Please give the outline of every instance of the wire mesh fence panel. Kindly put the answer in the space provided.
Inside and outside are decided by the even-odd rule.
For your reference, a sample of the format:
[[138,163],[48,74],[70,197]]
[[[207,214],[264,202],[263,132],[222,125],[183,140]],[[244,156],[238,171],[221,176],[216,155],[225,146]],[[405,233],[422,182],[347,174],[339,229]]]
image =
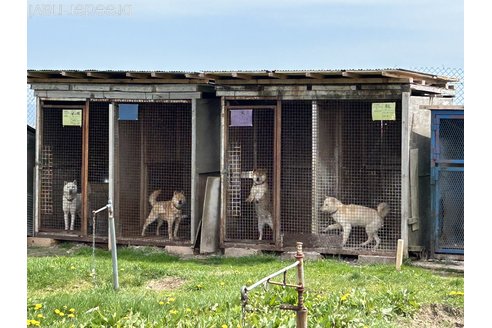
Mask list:
[[[232,108],[228,110],[229,119],[228,136],[228,143],[226,152],[228,169],[227,194],[227,212],[225,224],[225,240],[254,240],[260,238],[260,230],[263,230],[262,240],[273,240],[272,220],[273,198],[273,177],[274,169],[273,165],[274,155],[274,108],[258,108],[250,109],[246,107],[242,109]],[[257,176],[259,180],[252,181]],[[254,177],[253,170],[257,170]]]
[[[119,165],[118,188],[117,192],[119,196],[119,229],[122,237],[166,240],[170,237],[182,240],[190,240],[191,226],[190,218],[191,186],[191,141],[192,135],[191,102],[178,102],[176,103],[140,103],[138,109],[138,120],[119,120],[118,127],[118,161]],[[172,218],[174,223],[169,237],[168,218]],[[176,237],[173,231],[178,225]],[[158,223],[163,219],[162,226]]]
[[455,90],[455,96],[452,102],[457,105],[463,105],[465,100],[464,88],[465,78],[464,70],[463,68],[438,66],[436,67],[416,67],[410,68],[413,70],[426,73],[442,76],[451,77],[459,79],[459,82],[451,82],[450,85],[454,86]]
[[438,206],[437,246],[439,250],[445,249],[450,250],[464,250],[464,206],[463,202],[464,196],[464,170],[441,169],[439,173],[439,178],[437,182],[437,187],[439,191]]
[[88,176],[88,206],[90,219],[88,221],[89,228],[87,233],[92,234],[93,232],[98,236],[108,236],[108,217],[106,211],[97,215],[96,224],[94,228],[91,214],[92,216],[92,211],[103,207],[107,204],[108,200],[109,172],[109,102],[90,102],[89,119]]
[[313,110],[312,101],[282,101],[281,157],[281,233],[284,234],[284,244],[289,245],[297,240],[288,236],[292,234],[305,233],[311,234],[312,230],[312,165],[313,137],[312,121],[313,117],[312,112]]
[[[74,222],[74,230],[80,230],[81,224],[80,210],[82,205],[80,196],[81,188],[82,144],[82,109],[43,108],[42,144],[40,157],[41,161],[40,166],[40,231],[71,230],[71,216],[74,208],[77,218]],[[75,115],[81,119],[75,120],[75,124],[63,120],[64,115]],[[77,192],[69,190],[70,184],[76,184]],[[64,222],[67,217],[67,223]]]
[[371,101],[320,101],[316,103],[317,110],[316,127],[314,128],[316,157],[314,164],[316,175],[316,194],[313,200],[316,211],[313,215],[312,233],[327,234],[326,240],[327,246],[343,246],[347,248],[371,248],[376,247],[382,250],[392,250],[396,248],[396,242],[400,235],[401,225],[401,103],[396,101],[396,121],[373,121],[371,114]]
[[28,125],[34,128],[36,127],[36,98],[34,92],[35,91],[31,89],[29,84],[28,83],[26,92],[27,96],[27,102],[26,100],[27,108],[27,125]]

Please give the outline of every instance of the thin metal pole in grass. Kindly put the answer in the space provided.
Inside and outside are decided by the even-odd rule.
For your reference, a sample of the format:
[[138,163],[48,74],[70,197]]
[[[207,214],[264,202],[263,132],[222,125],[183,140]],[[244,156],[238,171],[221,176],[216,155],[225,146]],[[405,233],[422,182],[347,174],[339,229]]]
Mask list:
[[[93,211],[94,220],[93,229],[93,235],[95,235],[95,218],[96,214],[104,210],[108,209],[108,216],[109,236],[111,247],[112,262],[113,276],[113,286],[116,291],[119,288],[118,273],[117,255],[116,242],[115,227],[113,213],[113,208],[111,200],[108,200],[108,204],[101,208]],[[94,276],[95,278],[95,271]]]
[[[296,328],[307,328],[307,309],[304,305],[303,295],[304,291],[304,272],[303,261],[304,255],[302,249],[302,242],[296,242],[296,253],[295,257],[297,261],[290,265],[268,276],[261,279],[249,287],[243,286],[241,289],[242,317],[242,325],[244,328],[244,319],[245,309],[248,302],[248,297],[247,293],[253,289],[263,284],[267,284],[279,285],[285,287],[289,287],[296,288],[298,293],[298,303],[296,306],[290,305],[281,305],[280,308],[286,310],[291,310],[296,311]],[[287,284],[286,281],[286,274],[289,269],[295,268],[297,266],[297,285]],[[273,278],[283,273],[283,281],[279,282],[269,281]]]

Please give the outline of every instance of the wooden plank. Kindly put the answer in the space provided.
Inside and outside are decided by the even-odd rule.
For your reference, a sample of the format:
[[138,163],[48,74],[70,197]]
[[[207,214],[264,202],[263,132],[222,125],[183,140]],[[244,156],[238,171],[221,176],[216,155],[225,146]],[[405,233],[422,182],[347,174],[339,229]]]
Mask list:
[[282,103],[280,99],[278,99],[276,108],[274,111],[275,122],[274,123],[274,177],[273,181],[274,187],[273,193],[274,199],[274,210],[273,225],[275,234],[274,239],[276,247],[281,247],[283,242],[281,238],[280,232],[281,228],[281,220],[280,216],[281,212],[281,191],[281,139]]
[[194,85],[184,84],[172,85],[163,84],[159,85],[155,85],[154,88],[155,92],[195,92],[200,91],[202,90],[198,90],[198,85]]
[[268,77],[276,79],[284,79],[288,77],[284,74],[272,72],[268,72]]
[[409,118],[410,112],[410,93],[405,91],[402,95],[402,120],[401,125],[402,129],[401,136],[401,236],[400,238],[404,240],[404,256],[408,258],[408,242],[409,238],[408,231],[408,220],[410,217],[410,209],[409,205],[410,201],[409,172],[410,140]]
[[125,75],[130,78],[145,79],[147,79],[151,77],[151,75],[150,73],[136,72],[126,72],[126,74]]
[[75,83],[70,85],[71,86],[71,90],[78,91],[110,91],[111,89],[111,85],[109,84],[77,84]]
[[397,99],[401,97],[402,92],[398,90],[356,90],[348,91],[342,90],[322,91],[286,92],[280,92],[274,91],[270,92],[265,90],[263,91],[218,91],[216,95],[227,97],[273,97],[282,97],[282,99],[350,99],[365,99],[369,98],[380,99]]
[[[46,76],[40,77],[41,78],[28,77],[27,82],[28,84],[37,83],[101,83],[120,84],[124,84],[128,83],[133,84],[139,83],[137,84],[204,84],[207,82],[203,79],[199,78],[197,74],[195,77],[185,78],[180,79],[176,78],[172,79],[158,79],[154,78],[144,79],[118,78],[109,78],[105,78],[100,74],[98,79],[87,78],[85,79],[63,78],[50,78]],[[94,72],[91,76],[96,74]]]
[[132,92],[153,92],[155,88],[151,85],[111,85],[111,91],[115,91]]
[[87,236],[88,220],[89,215],[88,200],[88,194],[89,190],[88,185],[88,177],[89,155],[89,115],[90,103],[87,98],[85,106],[82,112],[83,116],[82,137],[82,166],[81,170],[82,190],[82,201],[83,207],[82,211],[81,234],[83,236]]
[[326,77],[323,74],[311,72],[306,72],[305,75],[307,78],[316,79],[323,79]]
[[86,72],[87,77],[89,77],[101,79],[107,79],[111,76],[110,75],[106,73],[96,72]]
[[420,109],[437,110],[464,110],[464,105],[420,105],[419,107]]
[[430,93],[439,94],[445,96],[455,96],[456,93],[454,89],[450,89],[445,87],[436,86],[424,85],[410,85],[411,89],[425,92]]
[[151,72],[151,74],[150,74],[152,78],[165,79],[173,79],[177,76],[175,74],[169,73],[155,72]]
[[357,79],[360,78],[360,74],[359,74],[352,72],[347,71],[343,71],[342,73],[342,77],[349,78],[353,78]]
[[61,71],[60,74],[61,75],[65,77],[78,78],[85,78],[86,76],[87,75],[83,72],[64,71]]
[[419,148],[410,149],[410,188],[411,218],[412,222],[411,223],[410,218],[408,223],[411,227],[411,231],[415,231],[419,229],[419,215],[420,211],[419,204],[419,169],[418,165],[419,161]]
[[231,76],[238,79],[249,80],[253,79],[252,78],[252,76],[248,74],[233,72],[232,71]]
[[226,225],[227,209],[227,193],[226,191],[228,187],[227,182],[227,174],[226,170],[227,166],[226,152],[228,151],[228,128],[227,128],[229,124],[228,111],[224,97],[221,97],[221,133],[220,137],[221,143],[220,151],[221,157],[220,164],[221,186],[221,204],[220,227],[220,247],[223,248],[225,239],[226,230],[225,223]]
[[30,87],[31,89],[36,91],[47,90],[54,90],[63,91],[70,90],[70,88],[69,84],[63,84],[39,83],[34,83],[30,85]]
[[[402,84],[406,84],[411,83],[409,78],[393,78],[379,77],[377,78],[364,78],[352,79],[348,82],[347,78],[327,78],[320,80],[316,80],[316,84],[345,84],[349,83],[354,84],[396,84],[394,83]],[[223,79],[218,82],[218,85],[250,85],[248,84],[265,85],[286,84],[290,85],[309,84],[309,85],[313,84],[313,79],[306,78],[304,79],[255,79],[249,80],[227,79]]]

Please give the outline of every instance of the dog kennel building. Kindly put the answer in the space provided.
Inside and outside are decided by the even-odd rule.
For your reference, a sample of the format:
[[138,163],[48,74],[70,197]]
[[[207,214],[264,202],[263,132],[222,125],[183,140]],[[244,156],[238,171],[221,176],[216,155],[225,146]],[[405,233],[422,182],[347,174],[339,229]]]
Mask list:
[[[398,238],[404,239],[405,253],[414,252],[422,256],[429,247],[431,233],[427,225],[430,215],[430,203],[418,199],[430,198],[429,173],[430,111],[424,106],[452,104],[454,79],[398,69],[384,70],[204,72],[202,76],[214,82],[222,106],[221,189],[221,247],[248,247],[269,250],[292,250],[296,241],[302,241],[305,248],[328,254],[345,254],[350,255],[395,253]],[[368,245],[360,246],[367,238],[364,227],[353,226],[346,244],[341,248],[341,229],[327,230],[328,226],[336,223],[330,214],[320,210],[326,196],[335,197],[344,204],[355,204],[375,209],[382,201],[389,205],[390,210],[378,232],[381,242],[376,250],[374,240]],[[259,241],[254,206],[246,201],[252,184],[251,174],[254,169],[266,169],[272,202],[273,229],[265,228],[264,240]]]
[[[394,254],[398,239],[404,239],[405,252],[425,253],[432,245],[430,166],[431,106],[451,106],[453,100],[455,79],[400,69],[378,70],[288,71],[241,71],[189,73],[177,72],[83,71],[28,71],[28,81],[37,98],[35,235],[71,240],[90,240],[93,230],[100,239],[107,236],[106,220],[92,221],[90,212],[105,205],[108,198],[114,201],[118,243],[166,245],[177,243],[190,246],[200,229],[207,177],[220,176],[220,191],[215,198],[220,207],[217,214],[218,243],[222,249],[242,247],[276,251],[293,250],[297,241],[302,241],[306,249],[329,254]],[[326,196],[335,197],[344,204],[354,204],[374,209],[384,201],[390,210],[378,231],[379,247],[375,250],[375,242],[360,246],[367,238],[364,227],[353,226],[346,244],[342,247],[340,229],[327,230],[328,226],[334,226],[333,214],[320,211]],[[155,223],[141,236],[142,225],[150,210],[149,195],[156,189],[162,190],[159,200],[168,200],[175,190],[183,191],[188,199],[179,230],[180,242],[169,242],[164,223],[160,236],[155,236]],[[264,169],[271,198],[272,229],[265,227],[263,240],[259,241],[255,205],[246,201],[253,183],[251,177],[254,169]],[[64,231],[62,205],[63,182],[77,180],[82,193],[84,211],[74,233]],[[201,229],[201,233],[208,235],[211,230]]]
[[[35,235],[58,239],[87,241],[92,239],[93,232],[101,240],[107,239],[107,213],[101,214],[94,219],[91,212],[105,206],[110,198],[113,204],[118,243],[150,245],[189,244],[196,232],[201,215],[204,186],[209,175],[218,175],[220,167],[220,102],[212,97],[214,88],[183,72],[78,71],[28,70],[27,77],[37,99],[36,160],[36,196],[34,228]],[[178,233],[178,241],[168,241],[166,221],[160,229],[160,235],[156,236],[157,221],[148,227],[145,236],[141,236],[143,223],[150,211],[149,195],[155,190],[161,190],[158,201],[171,199],[175,191],[182,191],[187,199]],[[62,206],[64,182],[76,180],[82,200],[82,218],[76,221],[74,231],[65,231]]]

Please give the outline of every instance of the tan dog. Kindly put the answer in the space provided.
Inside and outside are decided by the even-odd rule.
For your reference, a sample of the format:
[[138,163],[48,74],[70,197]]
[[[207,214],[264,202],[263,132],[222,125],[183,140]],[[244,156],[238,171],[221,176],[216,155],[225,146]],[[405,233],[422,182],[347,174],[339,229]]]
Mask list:
[[377,210],[363,206],[350,204],[351,205],[345,205],[336,198],[327,196],[320,210],[326,212],[336,221],[336,223],[328,226],[323,232],[330,230],[339,229],[343,229],[343,235],[342,246],[345,246],[351,232],[352,226],[361,226],[365,228],[368,238],[361,246],[368,245],[374,239],[376,243],[373,250],[377,249],[380,243],[380,239],[377,233],[383,224],[383,220],[388,214],[390,209],[387,203],[381,203],[377,206]]
[[253,181],[253,185],[251,188],[249,196],[246,200],[248,202],[254,202],[258,221],[259,240],[262,240],[263,236],[263,230],[266,223],[273,231],[272,215],[271,209],[270,194],[268,186],[267,177],[266,171],[262,169],[258,169],[253,171],[252,177]]
[[[161,190],[155,190],[149,197],[149,201],[152,206],[151,212],[149,213],[142,230],[142,235],[143,237],[148,226],[156,220],[158,220],[156,231],[156,235],[159,235],[159,230],[164,220],[168,222],[168,232],[169,240],[172,240],[177,237],[177,233],[182,216],[182,208],[186,202],[186,199],[183,192],[174,192],[172,199],[167,201],[157,201],[157,197],[161,192]],[[173,231],[173,224],[174,226],[174,234]]]

